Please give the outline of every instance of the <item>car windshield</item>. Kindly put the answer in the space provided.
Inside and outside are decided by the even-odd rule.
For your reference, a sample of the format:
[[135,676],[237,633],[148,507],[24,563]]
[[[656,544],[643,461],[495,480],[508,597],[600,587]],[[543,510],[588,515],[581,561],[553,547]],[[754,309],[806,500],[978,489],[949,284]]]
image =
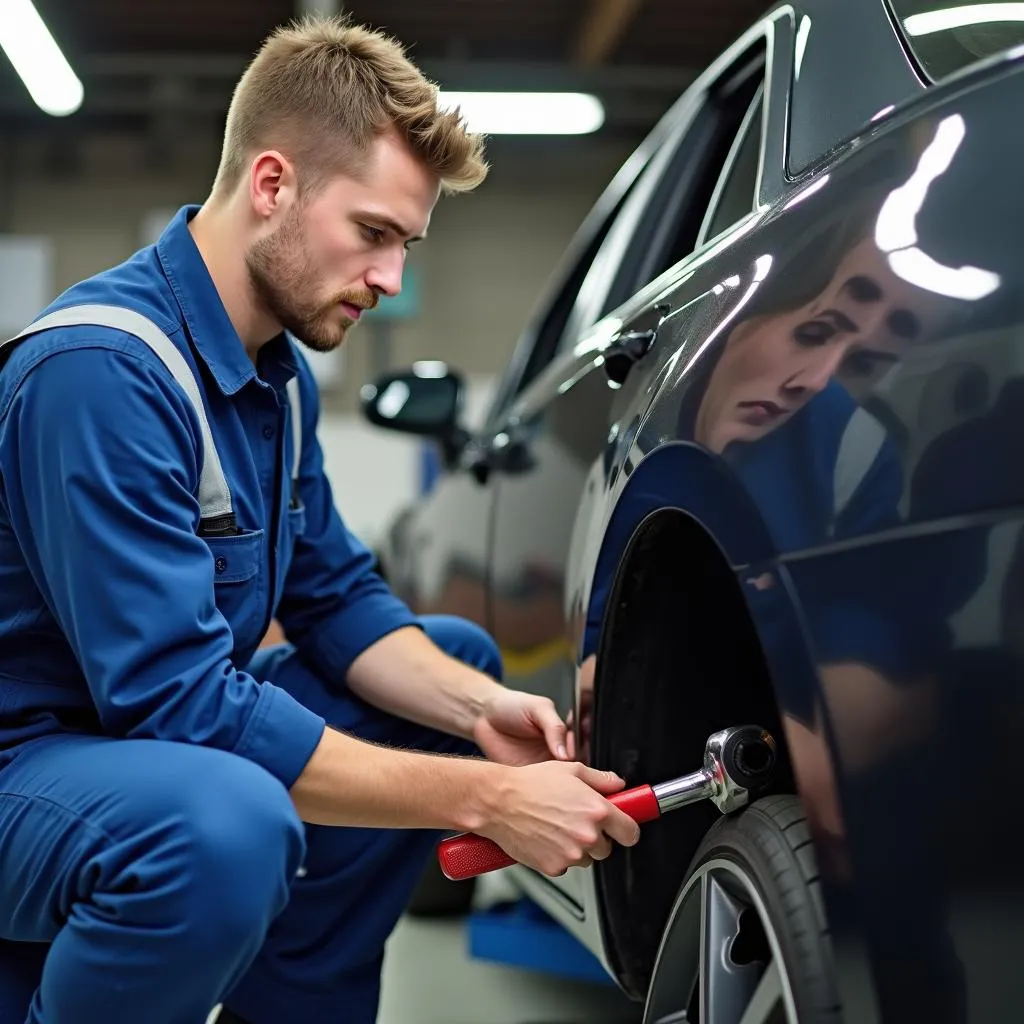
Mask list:
[[910,48],[926,74],[933,80],[938,80],[984,58],[1024,44],[1024,2],[979,2],[943,3],[939,0],[890,0]]

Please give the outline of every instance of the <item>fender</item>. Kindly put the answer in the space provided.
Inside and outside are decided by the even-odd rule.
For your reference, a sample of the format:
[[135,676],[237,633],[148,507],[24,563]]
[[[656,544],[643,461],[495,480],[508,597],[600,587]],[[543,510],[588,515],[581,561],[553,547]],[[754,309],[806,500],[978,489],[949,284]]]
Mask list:
[[[812,700],[818,685],[795,598],[778,563],[778,553],[756,507],[724,461],[692,443],[673,441],[644,452],[644,430],[640,429],[616,475],[607,464],[610,499],[602,504],[591,491],[584,534],[601,542],[582,541],[593,569],[580,575],[589,581],[580,659],[596,658],[592,694],[577,692],[577,708],[592,710],[591,763],[621,773],[629,784],[686,772],[705,735],[742,718],[764,725],[778,738],[783,758],[776,791],[796,792],[780,719],[793,690]],[[694,808],[647,831],[641,844],[597,866],[597,909],[608,965],[627,992],[644,993],[661,930],[693,852],[717,815],[712,808]],[[780,585],[758,589],[766,575]]]

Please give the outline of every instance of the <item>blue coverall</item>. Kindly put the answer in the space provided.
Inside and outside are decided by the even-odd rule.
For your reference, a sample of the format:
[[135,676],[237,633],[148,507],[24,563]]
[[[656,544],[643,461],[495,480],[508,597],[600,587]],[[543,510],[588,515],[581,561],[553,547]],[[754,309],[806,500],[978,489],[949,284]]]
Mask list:
[[[295,345],[285,334],[265,345],[254,368],[224,309],[187,226],[197,207],[183,207],[156,244],[60,296],[51,308],[105,302],[142,312],[167,334],[199,380],[212,434],[231,489],[239,533],[201,537],[197,491],[204,449],[195,410],[157,357],[138,339],[108,328],[78,327],[47,331],[19,343],[0,372],[0,1022],[200,1024],[219,1000],[254,1024],[300,1024],[327,1019],[366,1024],[376,1018],[383,948],[437,838],[436,832],[303,826],[288,796],[328,722],[372,741],[439,752],[469,752],[468,743],[380,713],[346,689],[347,668],[366,647],[398,628],[417,625],[451,654],[499,678],[499,653],[485,632],[462,619],[415,617],[374,572],[372,554],[349,533],[336,511],[316,435],[317,385]],[[296,501],[291,496],[292,435],[286,387],[298,374],[303,431]],[[256,650],[273,615],[282,623],[292,646]]]

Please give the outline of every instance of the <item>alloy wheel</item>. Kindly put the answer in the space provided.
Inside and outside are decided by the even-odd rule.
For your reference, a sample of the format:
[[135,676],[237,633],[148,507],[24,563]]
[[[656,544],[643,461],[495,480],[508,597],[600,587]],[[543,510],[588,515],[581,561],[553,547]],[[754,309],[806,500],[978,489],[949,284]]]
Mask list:
[[750,876],[737,864],[725,858],[716,858],[700,864],[679,894],[659,951],[644,1017],[645,1024],[799,1024],[777,934],[772,926],[763,900]]

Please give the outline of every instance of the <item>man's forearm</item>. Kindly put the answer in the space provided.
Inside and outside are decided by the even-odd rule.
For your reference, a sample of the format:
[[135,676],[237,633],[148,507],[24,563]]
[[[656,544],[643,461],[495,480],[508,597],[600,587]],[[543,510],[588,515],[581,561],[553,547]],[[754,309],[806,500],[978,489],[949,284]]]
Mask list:
[[290,791],[300,817],[308,823],[335,826],[388,828],[415,828],[474,831],[491,819],[508,769],[480,759],[434,755],[383,748],[327,727],[308,764]]
[[501,684],[443,652],[418,628],[404,628],[387,635],[363,652],[353,663],[348,673],[347,682],[353,693],[380,709],[429,727],[471,740],[473,736],[473,726],[486,704],[503,690]]

